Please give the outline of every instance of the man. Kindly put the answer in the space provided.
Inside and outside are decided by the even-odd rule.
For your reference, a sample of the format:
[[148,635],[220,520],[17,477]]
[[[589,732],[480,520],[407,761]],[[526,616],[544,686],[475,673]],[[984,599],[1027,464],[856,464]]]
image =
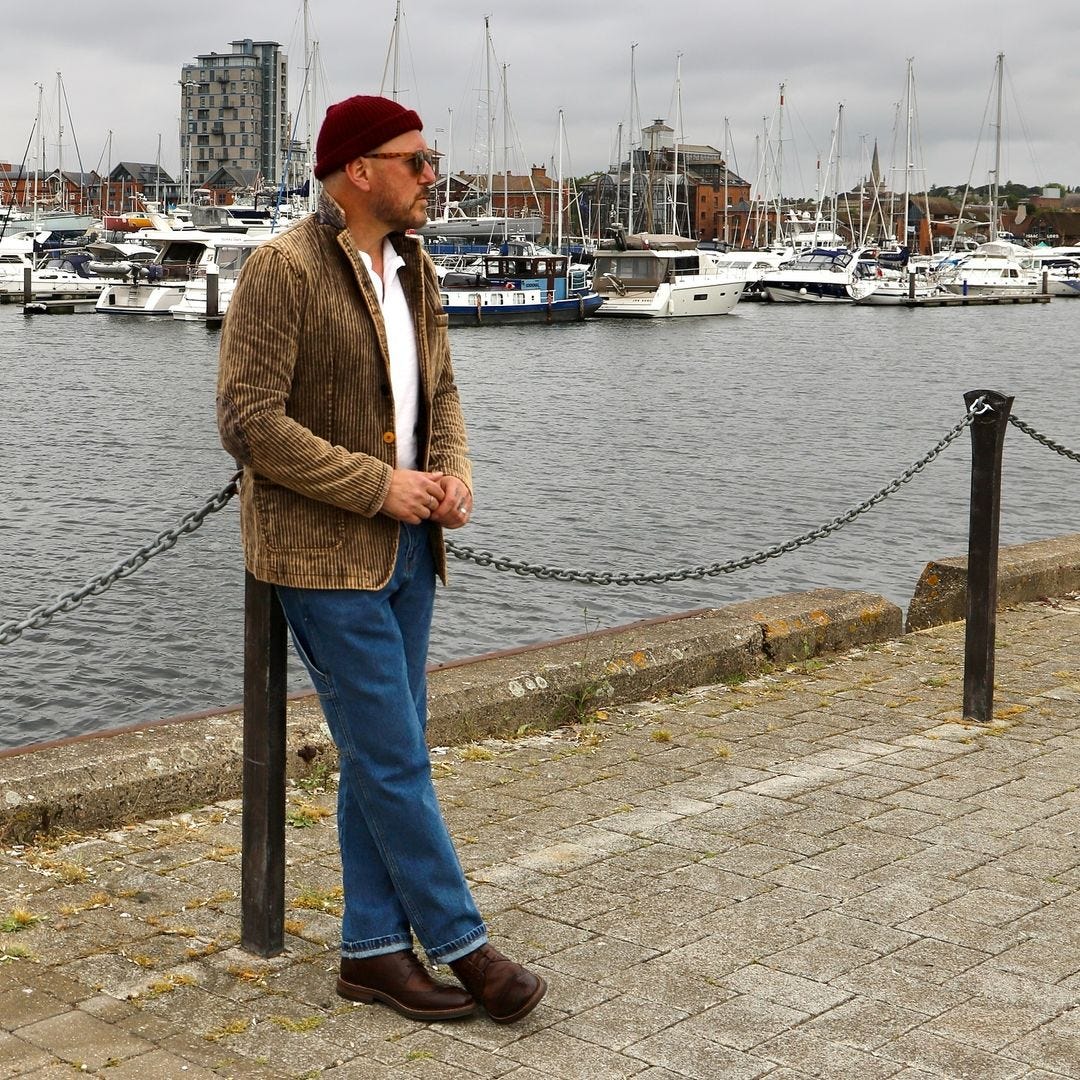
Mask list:
[[[275,584],[296,647],[313,680],[340,757],[338,824],[345,899],[338,994],[361,1002],[380,1001],[412,1019],[439,1020],[469,1016],[479,1003],[496,1022],[510,1023],[530,1013],[546,991],[544,980],[491,948],[436,799],[426,744],[426,658],[436,572],[445,580],[446,561],[441,529],[464,526],[472,511],[471,468],[435,268],[416,239],[403,234],[426,223],[427,192],[436,179],[418,114],[384,97],[355,96],[329,107],[317,140],[315,176],[324,184],[318,211],[254,251],[237,283],[223,328],[218,389],[219,426],[224,447],[243,465],[241,524],[246,566],[258,579]],[[411,949],[414,934],[431,962],[448,964],[466,989],[434,980]]]

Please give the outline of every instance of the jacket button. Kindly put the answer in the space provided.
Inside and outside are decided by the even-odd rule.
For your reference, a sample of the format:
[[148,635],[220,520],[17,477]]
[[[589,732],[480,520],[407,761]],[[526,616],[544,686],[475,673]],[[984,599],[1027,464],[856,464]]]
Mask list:
[[389,444],[394,443],[396,438],[395,433],[391,431],[383,432],[382,440],[383,438],[384,443]]

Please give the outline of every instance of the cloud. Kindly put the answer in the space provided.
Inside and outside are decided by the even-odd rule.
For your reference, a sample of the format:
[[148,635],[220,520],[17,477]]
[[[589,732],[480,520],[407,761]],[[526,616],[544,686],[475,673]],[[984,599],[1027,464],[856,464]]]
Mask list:
[[[779,85],[786,84],[784,161],[790,166],[791,187],[814,188],[818,156],[828,156],[839,106],[843,104],[844,181],[856,180],[876,139],[885,168],[903,142],[897,132],[897,103],[903,98],[907,57],[914,57],[920,133],[918,151],[930,183],[985,183],[986,109],[997,52],[1006,51],[1006,149],[1002,180],[1080,184],[1080,103],[1074,91],[1074,43],[1080,39],[1080,3],[1051,0],[1039,8],[1040,34],[1020,25],[1013,6],[994,0],[975,9],[913,0],[903,7],[842,2],[823,7],[778,0],[758,9],[710,0],[684,0],[667,10],[650,0],[630,0],[614,6],[550,0],[541,7],[463,0],[406,1],[398,54],[402,99],[422,110],[430,138],[450,147],[455,167],[470,167],[484,151],[485,14],[497,58],[490,71],[497,87],[505,72],[512,121],[508,138],[499,116],[493,141],[500,161],[509,142],[514,171],[556,158],[560,109],[565,127],[564,165],[578,175],[606,167],[614,157],[621,126],[624,153],[631,129],[631,43],[634,53],[637,110],[644,124],[661,117],[674,126],[680,100],[686,140],[722,145],[726,118],[739,170],[752,178],[770,122],[775,126]],[[74,139],[87,169],[102,161],[112,131],[112,160],[154,161],[160,134],[164,167],[178,169],[179,69],[201,52],[227,52],[232,39],[278,40],[288,52],[294,109],[303,83],[304,6],[295,0],[230,0],[229,4],[192,3],[163,22],[154,8],[121,20],[90,5],[20,6],[5,16],[10,40],[19,43],[5,57],[5,109],[0,121],[0,159],[20,161],[34,122],[41,83],[47,158],[55,159],[58,111],[66,128],[64,158],[74,166]],[[378,92],[386,63],[396,4],[309,0],[309,41],[317,42],[316,125],[327,103],[356,92]],[[72,118],[56,108],[56,71],[61,71]]]

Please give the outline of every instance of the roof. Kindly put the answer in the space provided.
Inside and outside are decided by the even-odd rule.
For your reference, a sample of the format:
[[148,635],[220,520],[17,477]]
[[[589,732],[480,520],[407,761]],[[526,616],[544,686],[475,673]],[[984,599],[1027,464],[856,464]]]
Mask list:
[[129,178],[145,187],[157,184],[173,184],[177,182],[166,170],[156,163],[146,163],[121,161],[112,170],[109,175],[109,180],[113,182]]
[[208,176],[204,186],[217,189],[230,188],[254,188],[260,176],[259,169],[243,169],[237,166],[227,164],[220,167]]

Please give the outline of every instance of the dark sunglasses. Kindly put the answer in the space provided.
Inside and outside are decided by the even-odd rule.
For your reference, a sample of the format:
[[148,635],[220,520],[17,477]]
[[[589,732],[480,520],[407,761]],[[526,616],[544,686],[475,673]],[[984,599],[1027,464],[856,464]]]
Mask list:
[[423,172],[425,164],[435,170],[436,157],[434,152],[429,150],[380,152],[364,154],[363,157],[381,159],[409,159],[416,175],[420,176]]

